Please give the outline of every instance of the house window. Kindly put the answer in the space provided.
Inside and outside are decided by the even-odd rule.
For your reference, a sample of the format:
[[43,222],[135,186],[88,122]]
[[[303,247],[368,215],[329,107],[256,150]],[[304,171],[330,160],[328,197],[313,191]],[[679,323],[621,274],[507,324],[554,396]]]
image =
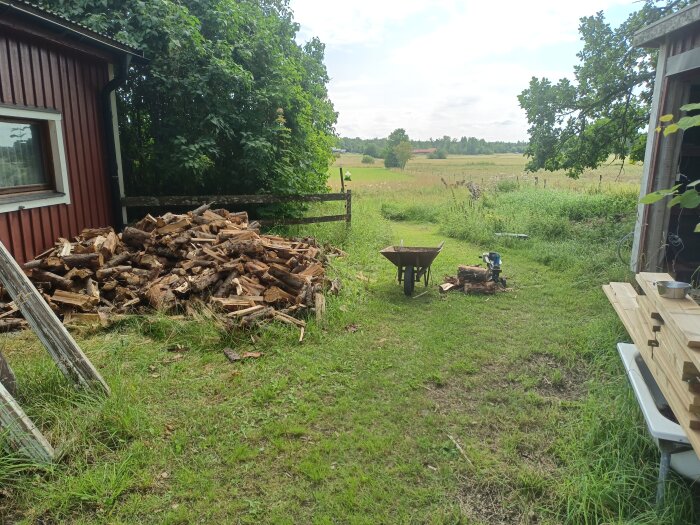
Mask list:
[[51,189],[51,178],[47,173],[47,169],[45,144],[46,127],[43,122],[0,119],[0,194],[12,193]]
[[58,112],[8,106],[0,106],[0,213],[19,209],[70,203],[64,146],[61,125],[61,114]]

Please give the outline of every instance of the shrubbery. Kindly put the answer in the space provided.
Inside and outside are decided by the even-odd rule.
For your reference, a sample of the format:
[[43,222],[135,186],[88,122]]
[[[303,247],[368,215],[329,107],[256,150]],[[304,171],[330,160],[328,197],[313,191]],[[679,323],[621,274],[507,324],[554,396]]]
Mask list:
[[[493,192],[486,192],[476,201],[470,200],[467,194],[456,193],[454,201],[449,205],[437,206],[433,203],[384,203],[381,208],[382,215],[389,220],[433,222],[440,225],[440,231],[449,236],[471,242],[485,249],[499,249],[499,247],[520,248],[528,252],[533,259],[556,270],[578,268],[581,273],[593,278],[608,271],[606,267],[619,262],[616,251],[617,241],[631,230],[638,196],[635,191],[601,194],[552,189],[520,189],[514,181],[501,181]],[[494,233],[523,233],[529,235],[529,241],[505,237],[496,237]],[[585,267],[580,264],[582,260],[590,261]]]
[[315,38],[303,45],[296,42],[298,28],[287,2],[243,0],[173,0],[145,1],[43,0],[41,4],[88,27],[117,37],[142,50],[150,62],[132,66],[127,83],[118,92],[122,148],[127,194],[169,194],[264,193],[313,193],[325,190],[335,137],[333,131],[336,115],[327,93],[328,76],[324,62],[324,44]]
[[427,154],[427,158],[430,159],[446,159],[448,155],[446,150],[441,148],[438,148],[435,152]]

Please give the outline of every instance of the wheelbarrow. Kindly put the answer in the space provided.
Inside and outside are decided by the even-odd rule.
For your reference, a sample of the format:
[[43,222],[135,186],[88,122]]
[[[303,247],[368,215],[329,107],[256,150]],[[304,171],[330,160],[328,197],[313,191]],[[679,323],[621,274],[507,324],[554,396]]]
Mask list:
[[398,268],[398,273],[397,275],[399,284],[403,283],[405,295],[411,296],[415,287],[415,283],[423,279],[425,285],[427,288],[430,277],[431,269],[431,265],[442,249],[444,241],[437,247],[404,247],[402,242],[400,246],[390,246],[381,250],[380,253],[384,256]]

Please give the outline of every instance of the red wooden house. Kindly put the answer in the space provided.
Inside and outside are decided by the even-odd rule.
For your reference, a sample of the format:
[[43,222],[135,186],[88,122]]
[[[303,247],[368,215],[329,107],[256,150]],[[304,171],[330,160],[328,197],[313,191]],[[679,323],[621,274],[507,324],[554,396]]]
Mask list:
[[26,261],[50,247],[58,237],[71,238],[84,228],[120,224],[122,220],[121,198],[123,191],[114,90],[125,80],[131,59],[143,60],[139,51],[123,43],[23,1],[0,0],[0,239],[19,261]]

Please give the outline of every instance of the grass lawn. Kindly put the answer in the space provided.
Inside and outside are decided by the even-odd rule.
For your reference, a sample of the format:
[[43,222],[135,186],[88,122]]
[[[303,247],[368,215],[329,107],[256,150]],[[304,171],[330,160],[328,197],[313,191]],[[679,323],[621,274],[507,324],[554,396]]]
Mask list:
[[[524,177],[512,155],[447,159],[456,167],[438,169],[425,160],[412,160],[406,173],[364,167],[349,157],[354,196],[352,229],[336,223],[293,230],[339,244],[350,254],[330,270],[344,282],[339,296],[328,298],[328,314],[321,324],[311,321],[303,344],[289,327],[272,325],[251,333],[224,333],[204,311],[191,318],[154,316],[129,318],[106,330],[83,329],[75,337],[114,390],[110,399],[93,399],[70,389],[30,332],[1,336],[0,345],[18,375],[21,404],[63,455],[55,467],[43,472],[12,456],[0,457],[0,517],[7,523],[436,523],[501,524],[696,523],[697,490],[673,476],[667,491],[668,506],[659,514],[653,507],[657,459],[613,345],[627,337],[599,287],[603,282],[629,277],[617,255],[619,238],[630,230],[635,200],[633,167],[626,170],[627,180],[614,182],[614,165],[601,188],[598,174],[589,174],[577,187],[561,179],[545,188]],[[486,248],[500,251],[512,291],[490,297],[439,294],[434,284],[419,298],[406,298],[395,279],[395,268],[376,252],[403,239],[405,245],[446,245],[433,267],[436,283],[462,263],[475,263]],[[225,346],[264,352],[260,359],[230,365],[221,351]],[[466,176],[478,184],[485,178],[485,195],[475,203],[454,181]],[[532,234],[529,241],[498,240],[491,234],[504,228]],[[511,169],[517,178],[499,177]],[[176,343],[188,349],[168,352]]]

